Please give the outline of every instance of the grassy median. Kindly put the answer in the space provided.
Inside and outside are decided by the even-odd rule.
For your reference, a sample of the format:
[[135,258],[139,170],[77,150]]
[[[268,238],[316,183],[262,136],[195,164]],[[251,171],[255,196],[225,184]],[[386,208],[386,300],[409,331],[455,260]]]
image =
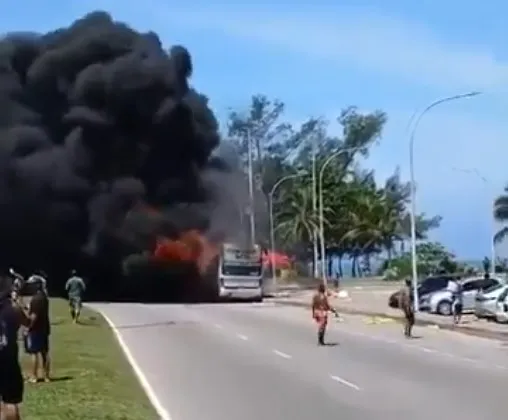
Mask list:
[[[51,340],[52,374],[54,381],[50,383],[26,384],[25,401],[22,407],[23,420],[61,420],[65,419],[96,420],[156,420],[157,416],[133,373],[108,325],[100,315],[85,308],[82,314],[82,325],[75,325],[70,322],[67,303],[60,299],[51,299],[52,336]],[[25,374],[29,370],[28,358],[24,354],[22,358]]]

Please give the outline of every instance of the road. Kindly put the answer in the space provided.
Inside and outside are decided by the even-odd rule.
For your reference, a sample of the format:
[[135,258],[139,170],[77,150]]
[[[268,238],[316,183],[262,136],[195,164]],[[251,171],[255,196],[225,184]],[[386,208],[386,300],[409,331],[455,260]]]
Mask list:
[[403,339],[399,324],[371,324],[360,316],[346,316],[343,322],[332,322],[328,336],[329,345],[321,348],[316,345],[315,328],[307,311],[301,308],[279,306],[268,302],[260,304],[184,305],[94,304],[114,323],[161,404],[171,416],[171,420],[222,420],[227,419],[258,420],[308,420],[316,417],[346,420],[391,420],[397,417],[418,420],[440,417],[450,419],[470,420],[482,418],[499,418],[506,413],[506,377],[508,373],[508,349],[502,343],[424,327],[414,329],[418,338],[411,340]]

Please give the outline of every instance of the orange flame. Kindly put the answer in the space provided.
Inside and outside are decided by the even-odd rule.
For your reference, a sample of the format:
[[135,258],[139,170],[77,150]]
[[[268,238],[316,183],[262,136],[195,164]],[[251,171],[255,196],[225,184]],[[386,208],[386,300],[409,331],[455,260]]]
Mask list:
[[194,263],[202,275],[219,253],[219,246],[213,243],[196,230],[190,230],[182,234],[178,239],[174,240],[163,237],[158,237],[154,253],[154,258],[160,261],[169,261]]

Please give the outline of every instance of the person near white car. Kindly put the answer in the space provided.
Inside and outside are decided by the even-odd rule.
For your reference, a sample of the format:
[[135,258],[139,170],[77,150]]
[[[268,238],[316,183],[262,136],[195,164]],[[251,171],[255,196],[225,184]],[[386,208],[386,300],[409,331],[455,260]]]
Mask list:
[[455,325],[459,324],[461,320],[463,308],[463,287],[459,282],[455,281],[456,285],[455,289],[452,296],[453,317],[453,321]]

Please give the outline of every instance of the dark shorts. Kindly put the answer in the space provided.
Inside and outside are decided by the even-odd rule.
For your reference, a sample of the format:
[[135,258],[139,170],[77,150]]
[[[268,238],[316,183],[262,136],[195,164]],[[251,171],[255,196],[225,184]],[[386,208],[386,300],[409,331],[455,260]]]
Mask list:
[[27,354],[47,353],[49,350],[49,336],[47,333],[35,332],[29,332],[25,337],[25,350]]
[[23,401],[24,383],[21,368],[19,363],[16,359],[16,362],[11,364],[9,363],[3,363],[0,367],[1,372],[0,377],[0,401],[6,404],[19,404]]
[[456,315],[458,315],[462,313],[463,309],[463,305],[462,303],[458,303],[456,302],[453,306],[453,313]]

